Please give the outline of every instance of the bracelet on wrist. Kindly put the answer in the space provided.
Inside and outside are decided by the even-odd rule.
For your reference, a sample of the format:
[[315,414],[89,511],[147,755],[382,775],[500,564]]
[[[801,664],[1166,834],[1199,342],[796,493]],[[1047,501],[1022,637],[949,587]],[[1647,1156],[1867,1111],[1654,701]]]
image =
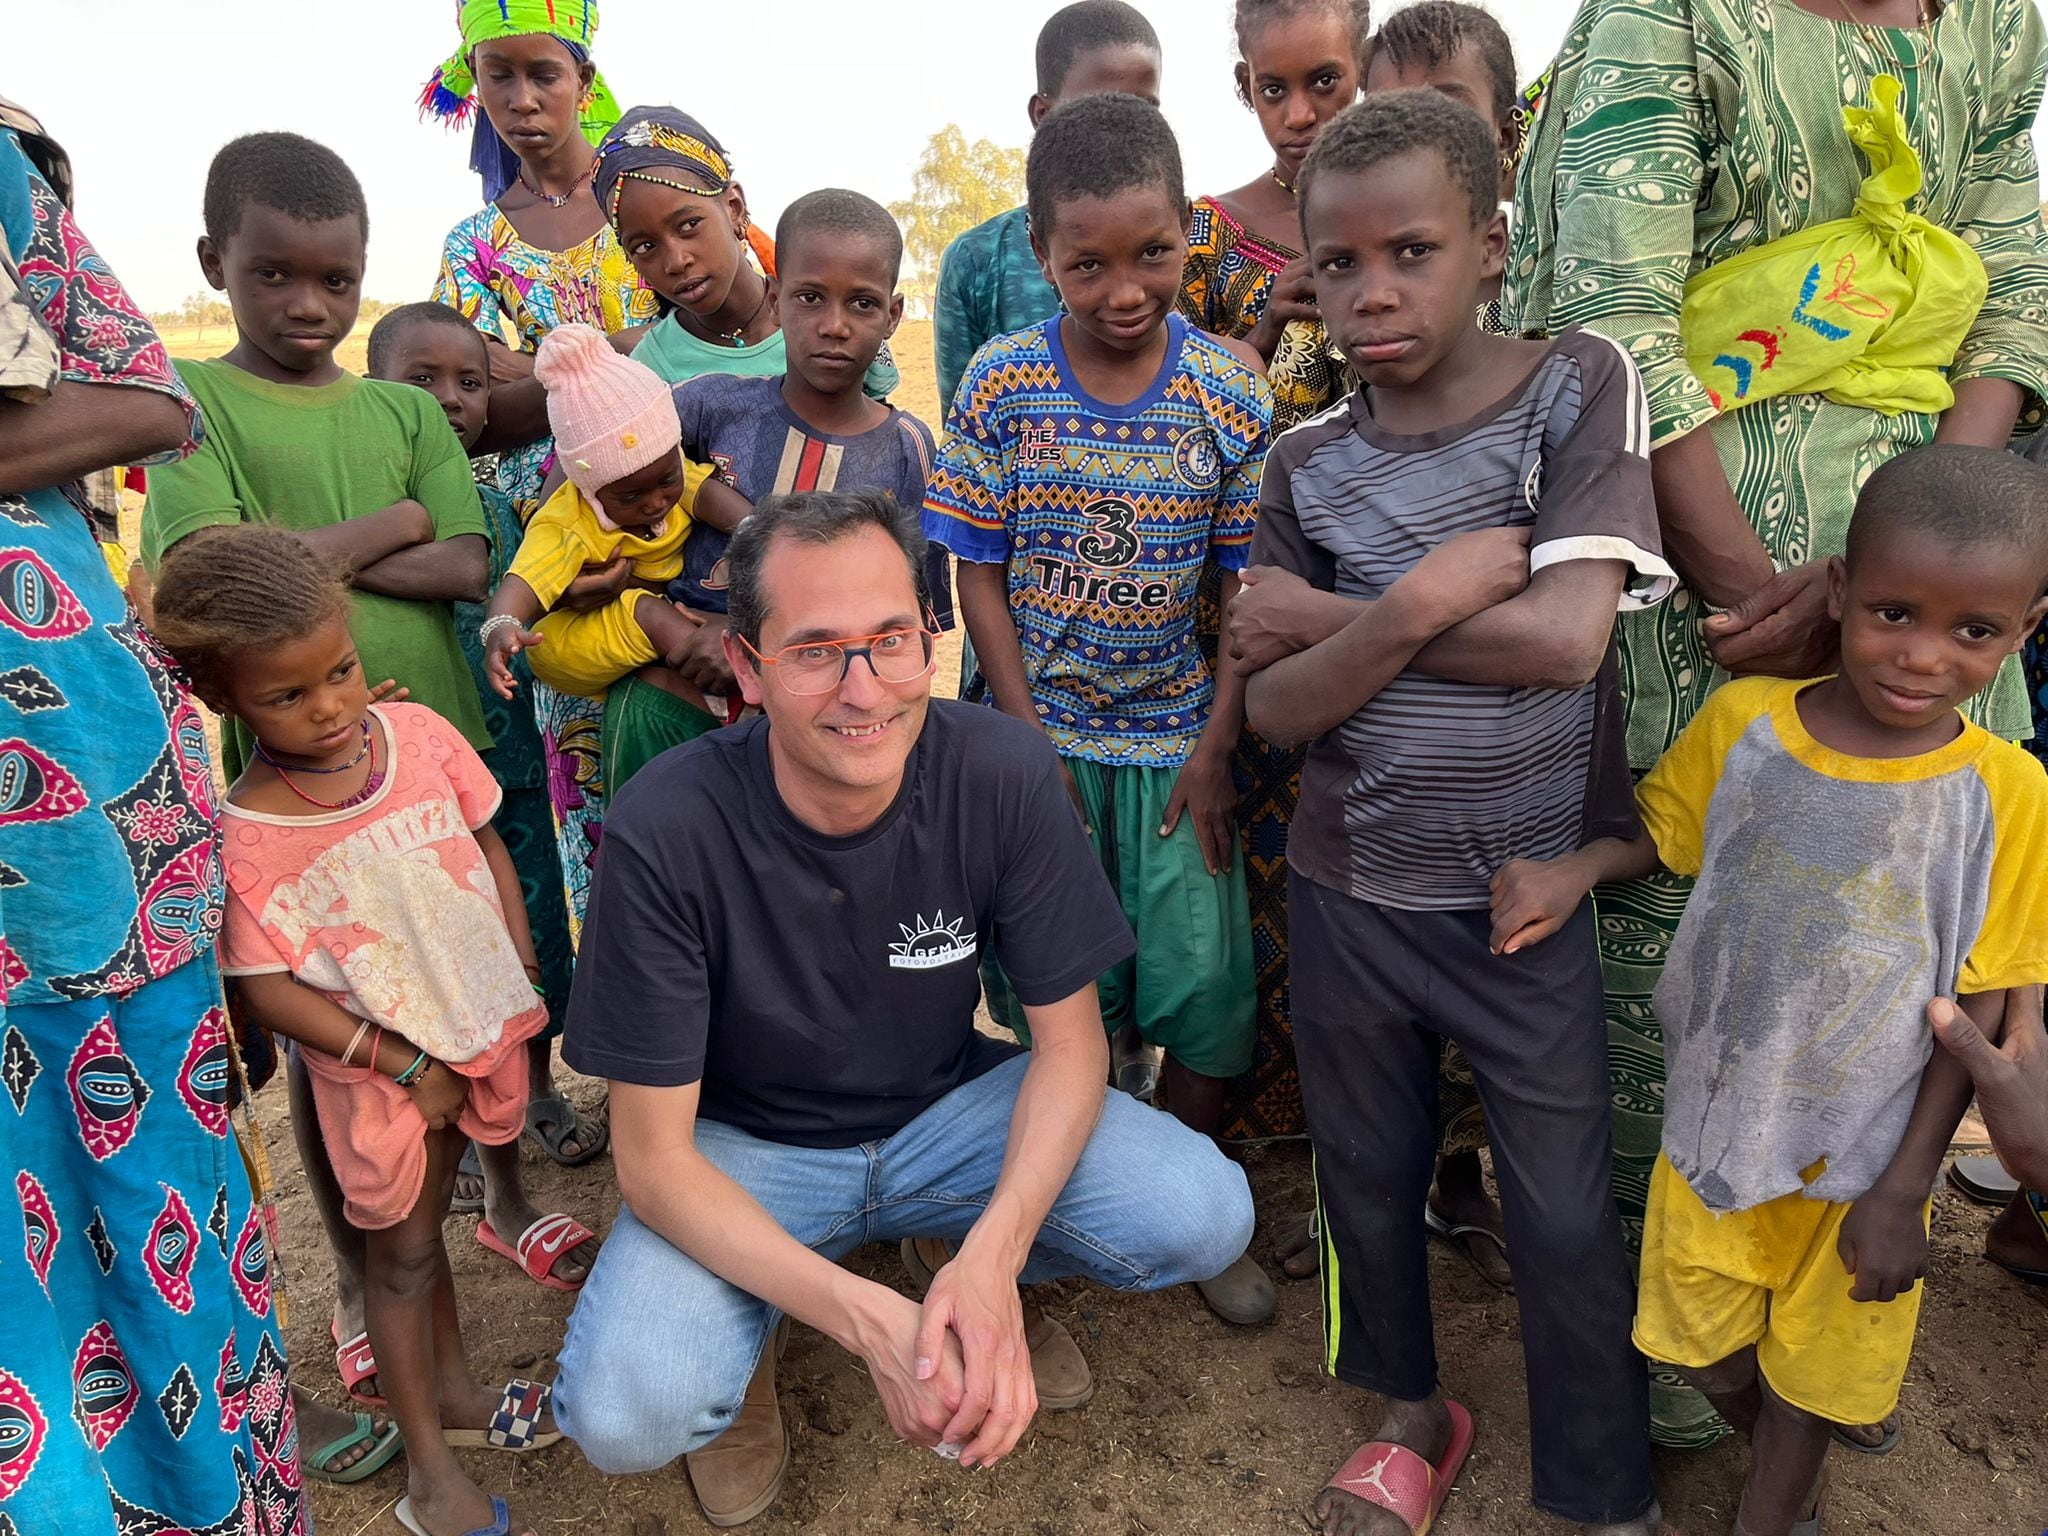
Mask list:
[[480,624],[477,632],[479,644],[488,648],[492,637],[499,630],[507,627],[518,628],[522,623],[517,617],[507,614],[499,614],[487,618]]
[[394,1077],[393,1081],[402,1088],[408,1088],[418,1082],[432,1064],[432,1059],[426,1050],[421,1049],[411,1063]]

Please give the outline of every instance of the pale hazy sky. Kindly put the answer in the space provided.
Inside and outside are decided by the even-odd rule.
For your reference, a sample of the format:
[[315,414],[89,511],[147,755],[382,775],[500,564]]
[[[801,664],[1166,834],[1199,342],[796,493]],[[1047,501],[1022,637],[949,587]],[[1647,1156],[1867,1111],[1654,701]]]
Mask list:
[[[457,42],[452,0],[379,0],[362,6],[290,0],[46,0],[30,25],[9,28],[0,91],[38,114],[75,160],[80,222],[145,308],[168,309],[204,285],[193,254],[206,167],[215,148],[240,132],[296,130],[336,148],[364,182],[372,217],[367,294],[393,300],[427,297],[446,230],[481,205],[479,183],[467,169],[467,137],[416,119],[418,89]],[[886,202],[903,197],[926,139],[951,121],[973,136],[1024,144],[1035,32],[1058,0],[603,0],[596,55],[622,105],[671,102],[699,117],[730,150],[758,220],[769,225],[788,200],[820,186],[848,185]],[[1165,110],[1181,140],[1191,193],[1237,185],[1269,162],[1256,123],[1232,94],[1231,0],[1137,0],[1163,38]],[[1577,0],[1496,0],[1526,80],[1549,60]]]

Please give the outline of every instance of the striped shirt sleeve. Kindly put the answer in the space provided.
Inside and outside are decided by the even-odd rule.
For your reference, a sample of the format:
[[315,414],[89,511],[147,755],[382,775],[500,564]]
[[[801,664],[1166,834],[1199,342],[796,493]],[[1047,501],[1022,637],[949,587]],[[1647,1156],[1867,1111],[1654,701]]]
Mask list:
[[1568,339],[1577,364],[1577,411],[1555,413],[1546,429],[1530,554],[1531,572],[1576,559],[1620,559],[1630,568],[1619,605],[1624,611],[1648,607],[1664,599],[1677,585],[1676,573],[1663,556],[1649,461],[1651,421],[1642,378],[1619,343],[1589,331]]

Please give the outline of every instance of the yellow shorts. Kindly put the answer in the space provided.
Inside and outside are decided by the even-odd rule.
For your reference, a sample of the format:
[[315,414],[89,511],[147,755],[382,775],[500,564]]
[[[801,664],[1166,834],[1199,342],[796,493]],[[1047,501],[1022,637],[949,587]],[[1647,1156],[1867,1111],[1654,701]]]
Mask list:
[[635,616],[641,599],[659,600],[659,595],[644,589],[631,589],[600,608],[586,614],[560,610],[545,616],[533,628],[544,642],[523,652],[536,678],[561,693],[600,699],[617,680],[660,658]]
[[1661,1152],[1653,1168],[1645,1227],[1634,1340],[1646,1357],[1681,1367],[1706,1368],[1755,1344],[1762,1375],[1776,1394],[1795,1407],[1839,1424],[1876,1424],[1895,1409],[1912,1349],[1925,1283],[1887,1303],[1852,1301],[1852,1281],[1836,1246],[1849,1205],[1789,1194],[1749,1210],[1717,1215],[1706,1207]]

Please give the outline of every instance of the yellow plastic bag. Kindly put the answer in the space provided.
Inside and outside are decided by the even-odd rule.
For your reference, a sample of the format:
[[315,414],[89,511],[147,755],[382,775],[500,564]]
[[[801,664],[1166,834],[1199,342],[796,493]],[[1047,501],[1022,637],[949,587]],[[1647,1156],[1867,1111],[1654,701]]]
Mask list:
[[1901,81],[1881,74],[1871,83],[1871,106],[1842,109],[1847,132],[1870,166],[1851,216],[1806,228],[1723,261],[1687,282],[1680,324],[1689,365],[1722,412],[1786,393],[1812,393],[1888,414],[1945,411],[1955,398],[1945,375],[1985,299],[1988,281],[1981,257],[1962,239],[1907,209],[1922,187],[1922,169],[1899,109]]

